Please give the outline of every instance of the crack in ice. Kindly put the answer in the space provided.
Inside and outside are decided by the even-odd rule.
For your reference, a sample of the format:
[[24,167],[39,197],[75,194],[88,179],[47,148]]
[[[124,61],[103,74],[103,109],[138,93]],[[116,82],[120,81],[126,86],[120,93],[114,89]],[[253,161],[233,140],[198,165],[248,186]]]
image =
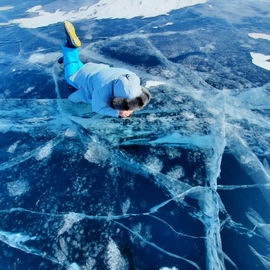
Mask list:
[[164,249],[160,247],[156,244],[152,242],[147,240],[139,234],[139,233],[132,230],[128,227],[123,224],[116,221],[113,222],[122,227],[128,231],[132,234],[139,238],[140,240],[148,245],[149,245],[163,253],[171,257],[173,257],[184,261],[190,264],[197,269],[201,269],[196,263],[183,257],[165,250],[166,249]]

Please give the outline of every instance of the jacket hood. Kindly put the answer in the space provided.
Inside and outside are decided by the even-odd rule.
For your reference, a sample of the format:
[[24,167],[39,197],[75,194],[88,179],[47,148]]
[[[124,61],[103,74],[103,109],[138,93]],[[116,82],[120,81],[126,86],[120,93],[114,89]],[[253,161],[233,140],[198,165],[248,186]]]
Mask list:
[[140,81],[139,77],[135,74],[131,72],[130,73],[122,75],[116,80],[114,81],[113,88],[113,97],[126,98],[134,98],[142,94],[141,86],[140,85]]

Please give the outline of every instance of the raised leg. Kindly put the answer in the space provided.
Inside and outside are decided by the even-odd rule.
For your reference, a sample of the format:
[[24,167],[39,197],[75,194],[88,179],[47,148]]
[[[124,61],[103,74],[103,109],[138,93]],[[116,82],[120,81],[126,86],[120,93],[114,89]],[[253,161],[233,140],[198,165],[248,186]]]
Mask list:
[[70,48],[66,46],[66,44],[62,46],[62,49],[64,61],[64,66],[65,78],[68,83],[74,87],[77,88],[75,84],[70,80],[70,77],[76,73],[83,65],[79,58],[79,48]]

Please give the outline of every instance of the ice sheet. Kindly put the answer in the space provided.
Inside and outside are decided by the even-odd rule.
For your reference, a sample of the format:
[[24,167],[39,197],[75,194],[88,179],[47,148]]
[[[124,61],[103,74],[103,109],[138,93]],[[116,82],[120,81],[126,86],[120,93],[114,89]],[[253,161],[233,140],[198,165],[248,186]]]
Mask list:
[[[115,2],[105,1],[82,2],[79,6],[72,1],[58,1],[43,6],[25,5],[22,9],[28,12],[8,20],[14,24],[7,26],[27,36],[28,42],[16,42],[12,51],[4,42],[1,62],[6,76],[0,101],[0,172],[1,182],[0,239],[2,247],[9,247],[7,253],[0,254],[0,264],[17,255],[15,250],[21,250],[20,257],[26,268],[32,263],[32,255],[38,256],[35,270],[43,264],[48,268],[83,269],[149,269],[149,264],[156,263],[157,269],[247,269],[253,263],[246,264],[240,257],[252,259],[260,269],[269,269],[269,251],[261,252],[269,243],[269,219],[262,209],[268,209],[270,177],[269,162],[270,136],[269,113],[270,107],[268,61],[267,50],[260,45],[263,38],[268,42],[268,35],[238,31],[232,23],[242,21],[242,15],[225,22],[231,12],[236,12],[235,6],[244,5],[248,14],[260,14],[261,0],[253,13],[248,0],[246,4],[221,1],[207,5],[196,5],[207,1],[168,1],[154,8],[152,1]],[[144,85],[149,88],[153,98],[148,106],[128,119],[113,119],[92,113],[90,105],[70,103],[66,98],[69,93],[64,82],[63,73],[56,61],[60,53],[63,35],[59,37],[58,25],[53,24],[68,19],[78,23],[78,33],[91,38],[89,45],[84,43],[80,53],[83,59],[129,68],[140,76]],[[226,27],[239,38],[243,54],[231,47],[226,51],[223,31]],[[239,64],[241,55],[254,78],[246,78],[244,73],[233,71]],[[222,73],[222,80],[232,83],[230,88],[225,89],[209,82],[210,78],[218,82],[217,72]],[[238,258],[237,247],[227,245],[227,240],[245,244]],[[217,62],[220,51],[227,53],[226,61]],[[231,159],[227,168],[223,160],[229,154]],[[117,19],[116,32],[110,27]],[[235,61],[233,68],[227,66],[226,62]],[[193,9],[177,10],[193,4]],[[25,253],[29,254],[29,261],[22,259]],[[194,69],[197,60],[201,70]],[[228,175],[223,178],[221,167]],[[253,47],[254,42],[260,46],[258,50]],[[213,24],[215,35],[209,30]],[[265,77],[259,82],[258,74]],[[238,199],[233,202],[233,193]]]

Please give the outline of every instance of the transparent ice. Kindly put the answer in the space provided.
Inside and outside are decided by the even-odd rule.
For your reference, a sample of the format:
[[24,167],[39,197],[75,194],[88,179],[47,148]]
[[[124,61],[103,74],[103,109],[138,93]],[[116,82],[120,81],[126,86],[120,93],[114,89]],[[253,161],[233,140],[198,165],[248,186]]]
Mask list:
[[[6,31],[1,38],[0,62],[1,66],[0,115],[0,242],[0,269],[10,269],[15,265],[20,269],[111,269],[179,269],[269,269],[270,265],[270,190],[270,76],[268,56],[270,52],[269,31],[269,8],[265,1],[219,1],[194,1],[190,8],[185,0],[168,10],[160,11],[171,15],[128,14],[126,19],[118,14],[117,0],[111,15],[107,17],[100,11],[100,5],[111,9],[109,1],[82,1],[81,6],[73,1],[50,1],[42,6],[32,3],[3,3],[0,9],[0,28]],[[63,71],[57,62],[64,36],[62,23],[53,19],[66,13],[77,27],[83,44],[80,52],[83,62],[94,61],[128,68],[140,76],[143,84],[148,86],[153,98],[148,106],[128,119],[114,119],[92,113],[90,104],[72,104],[67,98],[69,91],[63,76]],[[94,4],[97,16],[79,17]],[[31,24],[39,19],[42,25]]]

